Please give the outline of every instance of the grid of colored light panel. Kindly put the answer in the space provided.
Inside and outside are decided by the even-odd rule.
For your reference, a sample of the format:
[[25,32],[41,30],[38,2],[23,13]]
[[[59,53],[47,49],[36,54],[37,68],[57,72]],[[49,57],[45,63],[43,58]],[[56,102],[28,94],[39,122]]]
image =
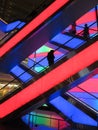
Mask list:
[[[92,9],[91,10],[81,17],[76,22],[77,27],[76,27],[77,33],[80,33],[81,31],[83,31],[83,28],[85,24],[88,24],[88,26],[91,26],[89,32],[90,33],[90,36],[94,35],[97,32],[97,21],[96,21],[96,12],[95,12],[95,8]],[[68,28],[65,29],[66,31],[69,31],[71,29],[71,25]],[[80,34],[81,36],[82,34]],[[98,14],[97,14],[98,15]],[[95,23],[96,22],[96,23]],[[94,24],[93,24],[94,23]],[[92,24],[93,24],[93,25]],[[91,25],[92,25],[92,26]]]
[[[64,55],[68,54],[69,51],[60,47],[59,49],[57,48],[59,47],[55,45],[48,42],[46,44],[40,48],[35,52],[29,56],[28,63],[28,67],[32,67],[34,64],[33,70],[37,71],[35,72],[39,72],[46,69],[44,67],[48,68],[47,67],[48,65],[47,58],[44,57],[46,57],[48,52],[53,49],[53,50],[58,49],[58,50],[56,50],[54,54],[55,54],[55,61],[56,61]],[[81,46],[85,44],[85,41],[81,39],[75,37],[74,39],[73,36],[70,36],[66,34],[65,35],[60,33],[54,37],[51,41],[52,42],[56,42],[60,44],[58,45],[66,43],[67,44],[63,45],[73,49],[76,49]],[[40,62],[37,64],[35,63]]]
[[[52,44],[48,42],[49,43],[47,43],[40,48],[35,52],[29,56],[28,63],[28,67],[32,67],[33,65],[35,66],[31,69],[37,72],[39,72],[43,70],[46,70],[44,69],[48,67],[48,62],[46,57],[48,53],[50,50],[54,50],[58,48],[58,46]],[[63,56],[66,55],[69,51],[65,49],[61,48],[59,48],[59,49],[55,51],[54,56],[55,54],[55,61],[56,61]]]
[[18,21],[14,21],[16,22],[13,22],[9,24],[6,25],[5,32],[10,32],[10,31],[15,29],[16,28],[20,29],[21,28],[25,25],[25,22]]
[[[98,49],[97,51],[98,45],[98,41],[94,43],[93,44],[82,51],[68,60],[64,62],[64,63],[60,65],[56,68],[51,71],[42,77],[31,84],[27,87],[22,90],[12,97],[4,102],[0,105],[0,118],[2,118],[13,112],[19,108],[26,104],[32,100],[33,100],[39,96],[40,96],[46,92],[53,88],[60,83],[64,81],[71,76],[75,74],[81,70],[85,68],[98,60]],[[89,51],[90,53],[90,54],[88,53]],[[85,60],[84,58],[85,56]],[[27,95],[29,96],[26,96]],[[6,107],[7,106],[9,107]]]
[[16,65],[13,69],[12,68],[10,72],[12,73],[17,77],[19,77],[17,78],[21,80],[21,81],[26,83],[26,82],[30,81],[33,77],[33,76],[21,68],[20,66]]
[[22,117],[22,119],[28,126],[29,124],[29,126],[31,129],[34,128],[35,125],[39,126],[40,125],[47,126],[51,128],[56,128],[56,130],[59,126],[59,128],[63,127],[61,128],[65,128],[70,125],[58,115],[52,112],[46,111],[48,112],[44,111],[38,111],[40,112],[36,111],[38,112],[32,112]]
[[97,112],[98,110],[98,74],[96,74],[96,75],[80,84],[67,92],[71,94],[72,94],[72,95],[81,101],[85,103],[91,107],[92,108],[96,110]]
[[[96,23],[88,29],[90,29],[89,32],[91,37],[95,32],[96,34],[97,28],[96,15],[95,8],[92,9],[87,13],[80,18],[76,21],[77,25],[84,27],[84,24],[88,24],[88,26],[92,25],[95,21]],[[79,28],[78,32],[79,30],[79,32],[83,30],[82,28]]]
[[64,44],[63,45],[73,49],[76,49],[82,45],[85,44],[85,41],[79,38],[76,37],[72,38],[74,37],[66,34],[59,33],[59,34],[54,37],[51,41],[54,42],[56,42],[60,44]]
[[2,56],[7,52],[13,47],[19,43],[20,41],[30,33],[44,22],[46,21],[44,20],[46,20],[55,13],[57,12],[55,11],[57,11],[65,5],[69,0],[57,0],[55,1],[49,6],[41,13],[34,19],[21,30],[14,36],[8,41],[0,48],[0,57]]

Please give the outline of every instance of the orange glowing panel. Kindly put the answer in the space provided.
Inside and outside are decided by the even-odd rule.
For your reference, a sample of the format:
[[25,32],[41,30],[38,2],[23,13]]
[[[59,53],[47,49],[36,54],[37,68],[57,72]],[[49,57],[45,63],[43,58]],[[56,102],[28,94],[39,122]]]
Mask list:
[[12,112],[18,109],[19,108],[32,100],[33,100],[39,96],[40,96],[49,90],[53,88],[57,85],[71,76],[75,74],[81,70],[85,68],[93,63],[98,60],[98,41],[97,41],[90,46],[85,49],[81,52],[69,59],[59,66],[42,77],[33,83],[31,84],[26,88],[25,88],[9,99],[4,102],[5,103],[0,104],[0,118],[2,118],[6,116]]
[[16,45],[25,37],[31,32],[35,29],[40,25],[47,19],[51,16],[62,7],[70,0],[55,0],[54,2],[41,13],[34,19],[21,30],[14,36],[8,41],[0,48],[0,57],[2,56],[13,47]]

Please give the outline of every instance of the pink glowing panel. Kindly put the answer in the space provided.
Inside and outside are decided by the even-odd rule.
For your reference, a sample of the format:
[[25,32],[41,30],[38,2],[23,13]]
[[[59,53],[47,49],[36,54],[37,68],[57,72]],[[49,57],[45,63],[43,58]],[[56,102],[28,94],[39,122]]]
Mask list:
[[76,21],[78,25],[80,24],[84,24],[89,22],[93,22],[97,19],[96,18],[95,10],[93,9],[87,13],[80,18]]
[[16,45],[26,36],[40,25],[47,19],[51,16],[62,7],[70,0],[55,0],[54,2],[41,13],[27,25],[14,36],[8,41],[0,48],[0,57],[2,56],[7,52],[13,47]]
[[[75,87],[76,88],[71,89],[70,92],[84,92],[82,91],[85,90],[88,92],[93,93],[98,93],[98,79],[96,78],[92,78],[84,82],[77,86],[80,87],[80,88]],[[82,90],[80,89],[81,88],[84,90]]]
[[98,79],[90,78],[92,79],[90,79],[79,85],[80,88],[81,86],[81,88],[86,90],[87,91],[91,93],[92,92],[93,93],[94,92],[98,93]]
[[[48,52],[43,52],[45,53],[38,53],[36,54],[36,58],[41,57],[46,57]],[[29,58],[33,59],[34,57],[35,59],[35,54],[34,53],[30,55]],[[58,55],[63,54],[61,52],[57,51],[53,54]]]
[[98,41],[97,41],[90,46],[85,49],[81,52],[74,56],[68,60],[66,61],[62,64],[45,75],[43,76],[39,79],[34,82],[27,87],[22,90],[12,97],[4,102],[0,105],[0,118],[2,118],[21,107],[27,103],[33,100],[39,96],[43,95],[43,94],[53,88],[57,85],[71,76],[75,74],[81,70],[85,68],[93,63],[98,60]]

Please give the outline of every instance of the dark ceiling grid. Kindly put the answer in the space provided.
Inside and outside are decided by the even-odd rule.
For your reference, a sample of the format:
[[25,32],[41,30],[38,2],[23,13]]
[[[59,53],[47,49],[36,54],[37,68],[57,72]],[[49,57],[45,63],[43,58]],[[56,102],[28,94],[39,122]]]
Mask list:
[[17,20],[21,20],[23,21],[29,14],[34,15],[35,15],[35,16],[39,13],[45,8],[52,2],[55,0],[0,0],[0,18],[4,20],[5,22],[9,23]]

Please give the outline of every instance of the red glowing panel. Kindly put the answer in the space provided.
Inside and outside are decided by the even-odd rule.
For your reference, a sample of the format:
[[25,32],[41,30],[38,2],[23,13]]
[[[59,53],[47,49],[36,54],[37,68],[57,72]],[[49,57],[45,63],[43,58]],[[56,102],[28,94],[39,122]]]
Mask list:
[[85,49],[81,52],[74,56],[70,59],[62,64],[56,68],[39,79],[30,85],[26,88],[25,88],[17,94],[12,97],[0,105],[0,118],[2,118],[6,116],[12,112],[16,110],[27,103],[48,91],[48,90],[52,89],[52,88],[68,78],[81,70],[98,60],[98,41],[92,44],[92,45]]
[[[46,57],[47,56],[47,52],[43,53],[38,53],[36,54],[36,58],[40,57],[44,56],[42,57]],[[57,51],[53,54],[58,55],[63,54],[61,52]],[[35,54],[32,54],[28,57],[30,58],[34,58],[35,56]]]
[[92,78],[79,85],[79,87],[80,87],[85,90],[86,88],[86,91],[91,92],[98,92],[98,79],[97,79]]
[[96,15],[94,11],[90,12],[89,12],[84,15],[79,19],[77,20],[77,24],[84,24],[90,22],[94,22],[96,19]]
[[54,2],[41,13],[27,25],[20,31],[8,41],[0,48],[0,57],[2,56],[13,47],[18,44],[21,40],[31,32],[40,25],[47,19],[51,16],[58,10],[66,4],[69,0],[55,0]]

